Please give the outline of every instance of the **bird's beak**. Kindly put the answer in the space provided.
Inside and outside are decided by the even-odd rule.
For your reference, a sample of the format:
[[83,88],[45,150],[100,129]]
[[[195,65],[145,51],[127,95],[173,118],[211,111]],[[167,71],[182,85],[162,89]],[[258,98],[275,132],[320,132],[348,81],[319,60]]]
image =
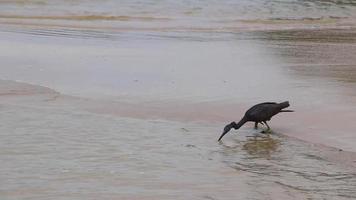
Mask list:
[[229,125],[226,125],[221,136],[219,137],[218,141],[220,141],[224,135],[228,133],[231,129],[232,128],[231,124],[227,124]]

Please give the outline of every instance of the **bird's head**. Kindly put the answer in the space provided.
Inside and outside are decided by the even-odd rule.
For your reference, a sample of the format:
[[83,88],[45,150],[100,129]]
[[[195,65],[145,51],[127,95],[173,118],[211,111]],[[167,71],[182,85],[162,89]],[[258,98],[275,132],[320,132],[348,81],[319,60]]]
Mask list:
[[235,122],[231,122],[231,123],[227,125],[224,127],[222,135],[219,137],[218,141],[220,141],[224,135],[228,133],[234,126],[236,123]]

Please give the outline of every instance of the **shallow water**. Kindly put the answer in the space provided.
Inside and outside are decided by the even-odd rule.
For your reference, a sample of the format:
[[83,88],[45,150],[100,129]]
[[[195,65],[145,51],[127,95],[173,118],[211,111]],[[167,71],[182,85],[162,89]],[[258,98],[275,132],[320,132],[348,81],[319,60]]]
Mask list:
[[0,174],[1,183],[0,196],[4,199],[110,199],[114,198],[127,199],[279,199],[355,199],[356,174],[353,169],[328,160],[327,153],[333,153],[337,156],[344,156],[338,149],[322,147],[310,144],[278,134],[266,135],[248,125],[236,132],[225,137],[221,143],[215,142],[222,124],[184,123],[161,120],[144,120],[116,117],[110,115],[96,114],[73,108],[71,101],[84,101],[79,99],[66,100],[62,103],[67,97],[57,97],[56,101],[51,100],[54,94],[50,92],[39,96],[28,96],[16,97],[14,101],[12,96],[3,97],[1,101],[1,125],[0,158],[1,163]]
[[[355,161],[355,151],[354,123],[356,98],[355,87],[356,68],[354,56],[356,39],[354,25],[355,5],[350,1],[199,1],[120,1],[120,5],[115,1],[0,1],[0,119],[2,123],[0,127],[0,199],[221,199],[355,199],[356,184]],[[295,112],[276,116],[271,122],[274,133],[270,135],[259,134],[261,130],[252,130],[252,124],[225,136],[221,144],[216,141],[224,124],[238,119],[248,107],[257,102],[289,100]]]

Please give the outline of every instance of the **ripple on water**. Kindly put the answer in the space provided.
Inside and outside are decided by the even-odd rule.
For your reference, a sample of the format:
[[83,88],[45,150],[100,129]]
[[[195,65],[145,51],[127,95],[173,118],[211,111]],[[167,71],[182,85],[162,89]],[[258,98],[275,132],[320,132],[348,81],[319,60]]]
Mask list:
[[[223,145],[220,153],[223,155],[223,159],[226,164],[237,171],[247,173],[250,178],[249,182],[251,186],[255,187],[258,193],[264,193],[268,197],[272,187],[281,187],[287,193],[293,196],[296,193],[302,194],[306,197],[314,199],[352,199],[356,198],[356,173],[343,168],[327,160],[321,153],[322,149],[298,140],[282,136],[278,134],[268,135],[258,134],[252,137],[239,136],[240,141],[228,146]],[[325,151],[331,151],[326,149]]]

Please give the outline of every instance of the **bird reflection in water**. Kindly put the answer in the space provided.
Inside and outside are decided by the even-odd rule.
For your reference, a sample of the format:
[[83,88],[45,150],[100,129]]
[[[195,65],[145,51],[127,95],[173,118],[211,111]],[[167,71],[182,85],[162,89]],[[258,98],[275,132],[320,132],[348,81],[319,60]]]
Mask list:
[[245,159],[251,159],[260,158],[269,159],[273,157],[276,153],[280,152],[282,143],[282,139],[277,135],[263,134],[255,134],[247,136],[242,136],[239,138],[232,138],[229,143],[224,143],[220,141],[219,143],[223,148],[222,154],[226,156],[231,156],[235,158],[237,157]]
[[280,140],[274,138],[269,135],[265,135],[267,136],[253,136],[249,137],[245,143],[243,145],[242,149],[246,151],[250,155],[259,157],[270,158],[273,153],[277,151],[281,143]]

